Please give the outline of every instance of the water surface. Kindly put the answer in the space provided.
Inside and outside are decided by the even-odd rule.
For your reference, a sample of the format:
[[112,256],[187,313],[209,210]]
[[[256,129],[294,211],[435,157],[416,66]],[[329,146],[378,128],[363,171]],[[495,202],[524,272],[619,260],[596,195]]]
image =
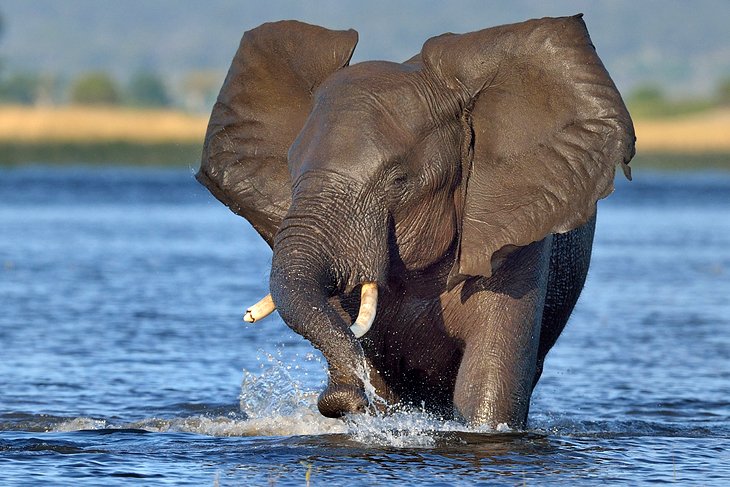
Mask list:
[[308,474],[312,485],[370,485],[392,481],[422,485],[543,485],[675,482],[679,484],[728,485],[730,470],[730,176],[721,173],[669,174],[636,173],[634,183],[619,183],[616,193],[600,204],[594,259],[586,288],[569,325],[548,358],[543,377],[534,394],[528,430],[495,432],[470,429],[413,411],[386,417],[357,417],[344,422],[320,417],[313,403],[326,378],[322,358],[276,316],[251,326],[240,321],[244,308],[266,294],[270,251],[245,221],[233,215],[196,184],[190,170],[55,168],[0,169],[0,306],[0,480],[8,484],[125,485],[136,477],[150,484],[211,485],[304,485]]

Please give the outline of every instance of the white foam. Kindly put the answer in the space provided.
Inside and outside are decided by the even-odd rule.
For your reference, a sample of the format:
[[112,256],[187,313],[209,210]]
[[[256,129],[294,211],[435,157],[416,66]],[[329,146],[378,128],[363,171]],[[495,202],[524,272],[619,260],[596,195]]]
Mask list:
[[[368,413],[348,415],[344,420],[325,418],[318,412],[316,404],[319,391],[303,385],[300,380],[304,371],[296,364],[287,363],[276,357],[266,354],[259,373],[244,371],[239,400],[240,409],[245,415],[235,414],[214,417],[202,415],[167,419],[153,417],[123,424],[110,424],[106,421],[87,418],[77,418],[62,422],[54,427],[53,431],[66,432],[88,429],[139,429],[152,432],[180,432],[212,436],[277,436],[345,434],[355,441],[366,445],[405,448],[433,447],[440,436],[455,432],[488,433],[512,431],[507,425],[501,424],[496,428],[480,427],[472,428],[461,423],[436,417],[422,410],[389,407],[385,400],[379,396],[369,380],[369,372],[365,364],[357,373],[363,381],[369,402],[374,406]],[[319,362],[316,356],[306,356],[305,360]],[[317,389],[321,388],[324,384],[318,384]]]
[[365,444],[400,448],[407,447],[434,447],[438,436],[450,432],[474,432],[478,433],[507,432],[512,430],[505,424],[499,424],[496,430],[486,426],[472,428],[462,423],[437,417],[423,410],[415,410],[411,408],[395,408],[388,406],[386,401],[378,395],[375,388],[370,382],[368,366],[364,364],[358,375],[363,382],[366,395],[371,404],[375,406],[368,414],[353,414],[347,416],[348,433],[354,440]]
[[82,430],[93,430],[102,429],[108,427],[107,422],[103,420],[99,420],[85,417],[80,417],[67,420],[59,423],[49,430],[49,432],[70,432]]
[[153,419],[144,420],[128,426],[139,429],[156,432],[180,432],[222,437],[227,436],[233,437],[240,436],[276,436],[309,435],[344,433],[346,431],[343,422],[325,418],[311,410],[305,409],[288,416],[274,416],[262,418],[245,419],[233,419],[222,416],[216,417],[195,416],[186,418],[177,418],[169,420]]

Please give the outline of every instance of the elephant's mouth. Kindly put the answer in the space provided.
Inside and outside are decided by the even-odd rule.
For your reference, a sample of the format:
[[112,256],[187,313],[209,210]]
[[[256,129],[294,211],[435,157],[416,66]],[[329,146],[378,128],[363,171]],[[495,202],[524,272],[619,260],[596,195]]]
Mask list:
[[[350,327],[350,329],[357,339],[364,336],[370,329],[375,319],[376,315],[378,296],[378,288],[376,282],[367,282],[362,284],[361,289],[361,298],[357,317]],[[270,293],[255,304],[247,309],[244,316],[244,321],[252,323],[262,319],[271,314],[277,308]]]

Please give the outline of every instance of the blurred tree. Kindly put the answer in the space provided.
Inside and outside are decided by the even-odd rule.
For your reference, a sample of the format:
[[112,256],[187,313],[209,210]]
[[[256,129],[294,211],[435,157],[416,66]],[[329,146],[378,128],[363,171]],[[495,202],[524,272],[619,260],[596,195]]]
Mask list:
[[38,78],[35,103],[37,105],[55,105],[63,102],[65,91],[65,86],[62,78],[57,75],[50,73],[43,73]]
[[719,81],[717,89],[717,99],[719,104],[725,106],[730,106],[730,77],[723,79]]
[[717,102],[706,97],[694,97],[690,96],[678,97],[670,97],[666,96],[664,90],[659,85],[651,84],[645,84],[634,89],[628,96],[626,100],[632,116],[639,117],[666,117],[679,116],[702,112],[713,108]]
[[169,106],[171,101],[166,88],[163,82],[157,74],[149,72],[139,72],[132,78],[128,87],[128,99],[131,104],[141,106],[151,106],[158,107]]
[[98,71],[86,73],[80,77],[71,85],[70,100],[74,103],[90,105],[109,104],[118,104],[121,99],[117,85],[109,75],[104,72]]
[[30,73],[18,73],[9,76],[9,77],[0,81],[0,101],[5,103],[32,104],[36,101],[40,84],[40,80],[37,75]]
[[671,112],[671,103],[667,99],[661,87],[655,84],[644,84],[638,86],[631,91],[626,98],[626,103],[632,115],[636,117],[658,117],[665,116]]
[[225,74],[217,71],[208,71],[203,70],[190,72],[183,81],[181,86],[184,106],[189,110],[195,112],[206,113],[210,111],[216,99],[219,90],[222,84]]
[[640,104],[644,105],[651,104],[660,104],[665,102],[665,96],[661,86],[654,84],[644,84],[634,89],[627,98],[628,104]]

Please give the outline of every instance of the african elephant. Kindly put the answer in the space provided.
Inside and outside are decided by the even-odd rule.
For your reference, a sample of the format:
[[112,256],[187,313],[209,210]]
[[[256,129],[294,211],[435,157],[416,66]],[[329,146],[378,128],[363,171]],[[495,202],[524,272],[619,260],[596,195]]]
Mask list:
[[595,52],[580,14],[572,17],[539,19],[460,35],[446,34],[427,40],[420,53],[403,63],[375,61],[349,64],[358,36],[354,30],[335,31],[294,21],[267,23],[244,34],[214,108],[206,135],[198,180],[232,211],[246,218],[273,249],[269,296],[246,314],[256,320],[276,308],[287,325],[319,349],[328,362],[328,385],[317,400],[320,413],[333,418],[370,407],[363,389],[365,369],[378,393],[391,404],[409,404],[474,424],[525,427],[532,391],[541,374],[545,356],[562,331],[582,289],[590,261],[597,201],[611,193],[616,166],[620,164],[627,178],[635,140],[632,122],[618,91]]

